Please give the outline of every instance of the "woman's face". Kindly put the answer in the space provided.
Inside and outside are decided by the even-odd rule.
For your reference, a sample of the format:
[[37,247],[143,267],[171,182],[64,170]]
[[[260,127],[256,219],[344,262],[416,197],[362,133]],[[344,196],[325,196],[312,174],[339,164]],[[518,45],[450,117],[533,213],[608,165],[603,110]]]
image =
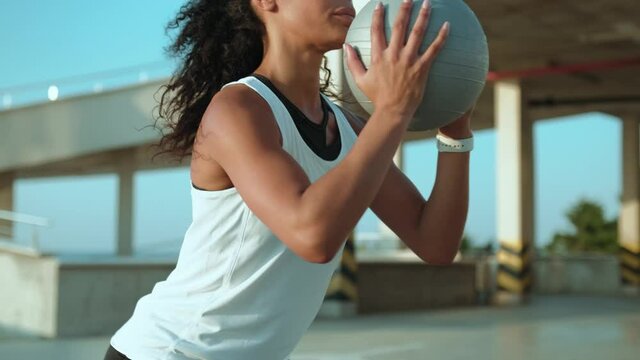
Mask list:
[[275,6],[273,10],[265,14],[278,29],[280,34],[288,37],[286,41],[293,41],[314,46],[323,52],[341,48],[345,40],[347,32],[355,14],[354,8],[351,0],[274,0]]

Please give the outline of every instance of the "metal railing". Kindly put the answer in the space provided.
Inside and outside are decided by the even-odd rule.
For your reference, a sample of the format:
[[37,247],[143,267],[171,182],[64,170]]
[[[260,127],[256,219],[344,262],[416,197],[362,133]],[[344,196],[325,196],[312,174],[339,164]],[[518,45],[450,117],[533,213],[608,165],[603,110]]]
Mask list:
[[36,104],[60,100],[81,95],[100,93],[106,91],[114,90],[135,84],[142,84],[168,78],[177,65],[170,60],[167,59],[125,67],[70,76],[62,78],[50,79],[31,83],[11,85],[6,87],[0,86],[0,111],[19,108]]
[[31,227],[30,238],[26,246],[30,251],[27,252],[40,252],[39,231],[42,228],[51,227],[52,221],[48,218],[5,210],[0,210],[0,219],[13,224],[0,226],[0,240],[6,245],[8,245],[14,248],[20,247],[25,248],[15,241],[15,228],[13,225],[19,224]]

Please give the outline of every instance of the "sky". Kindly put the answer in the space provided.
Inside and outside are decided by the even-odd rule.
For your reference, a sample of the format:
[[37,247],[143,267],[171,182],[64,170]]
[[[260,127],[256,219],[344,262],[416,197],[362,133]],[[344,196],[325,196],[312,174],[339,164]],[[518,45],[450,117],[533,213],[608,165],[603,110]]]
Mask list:
[[[170,41],[163,28],[183,2],[174,0],[149,0],[96,2],[83,0],[66,0],[62,2],[0,1],[0,38],[3,50],[0,59],[0,93],[10,92],[10,98],[0,94],[1,101],[16,103],[28,98],[46,99],[49,84],[60,84],[60,97],[75,86],[77,91],[90,91],[100,84],[130,83],[145,78],[167,74],[173,62],[165,57],[163,49]],[[536,245],[548,243],[554,232],[571,230],[564,216],[569,207],[583,197],[603,204],[607,218],[617,216],[621,182],[621,124],[617,118],[602,113],[591,113],[536,122],[534,126],[535,206]],[[40,245],[45,250],[59,252],[113,252],[116,241],[117,179],[114,174],[91,176],[17,180],[15,188],[15,211],[51,218],[53,227],[39,231]],[[176,251],[191,220],[188,168],[158,171],[140,171],[135,175],[134,247],[140,251]],[[495,131],[491,130],[475,131],[475,147],[471,155],[469,212],[465,231],[474,243],[480,245],[496,239]],[[405,144],[405,173],[416,185],[424,197],[428,198],[436,177],[437,150],[433,140]],[[357,233],[377,231],[378,220],[368,209],[356,229]],[[28,242],[31,229],[18,227],[16,236]]]

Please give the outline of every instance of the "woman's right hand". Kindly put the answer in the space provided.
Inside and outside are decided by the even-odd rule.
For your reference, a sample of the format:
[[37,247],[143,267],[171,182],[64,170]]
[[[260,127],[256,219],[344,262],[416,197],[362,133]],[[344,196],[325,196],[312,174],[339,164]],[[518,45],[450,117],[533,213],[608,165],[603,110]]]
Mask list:
[[392,28],[391,39],[388,46],[384,32],[384,7],[379,3],[374,11],[371,27],[371,63],[367,70],[351,45],[345,44],[348,67],[358,87],[373,103],[376,110],[381,108],[398,115],[408,124],[422,100],[430,68],[436,56],[444,44],[449,31],[449,23],[445,22],[439,32],[438,36],[423,54],[418,53],[428,25],[428,20],[431,8],[427,0],[425,0],[420,9],[420,13],[407,40],[406,44],[404,43],[413,5],[411,1],[403,1]]

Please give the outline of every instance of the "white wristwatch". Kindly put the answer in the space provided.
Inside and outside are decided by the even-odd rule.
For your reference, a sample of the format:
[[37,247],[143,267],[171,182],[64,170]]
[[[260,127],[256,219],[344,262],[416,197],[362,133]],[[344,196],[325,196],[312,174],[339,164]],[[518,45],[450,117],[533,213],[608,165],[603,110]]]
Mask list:
[[474,146],[474,137],[463,139],[453,139],[439,133],[436,135],[437,143],[437,148],[439,152],[468,152],[472,150]]

